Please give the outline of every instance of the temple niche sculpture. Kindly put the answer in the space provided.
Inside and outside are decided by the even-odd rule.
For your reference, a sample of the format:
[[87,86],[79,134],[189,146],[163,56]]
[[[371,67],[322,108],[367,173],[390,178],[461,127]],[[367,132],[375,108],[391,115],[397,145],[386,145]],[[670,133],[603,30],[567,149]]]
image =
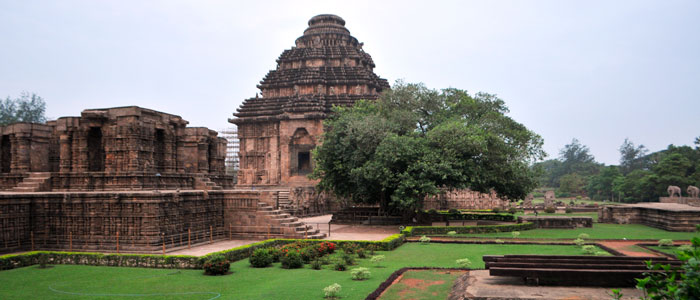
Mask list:
[[[277,60],[277,68],[269,72],[258,85],[262,95],[245,100],[229,122],[237,125],[240,142],[240,170],[238,174],[238,186],[286,190],[294,198],[296,187],[313,187],[317,183],[306,176],[313,170],[312,150],[318,144],[323,132],[323,122],[334,105],[350,106],[360,99],[376,100],[382,91],[389,88],[389,83],[372,72],[375,65],[370,55],[362,50],[362,45],[345,27],[345,21],[338,16],[324,14],[311,18],[303,35],[296,40],[295,47],[284,51]],[[328,207],[323,203],[304,203],[310,201],[325,201],[325,197],[320,197],[304,188],[309,199],[297,200],[297,209],[312,213],[311,208]]]

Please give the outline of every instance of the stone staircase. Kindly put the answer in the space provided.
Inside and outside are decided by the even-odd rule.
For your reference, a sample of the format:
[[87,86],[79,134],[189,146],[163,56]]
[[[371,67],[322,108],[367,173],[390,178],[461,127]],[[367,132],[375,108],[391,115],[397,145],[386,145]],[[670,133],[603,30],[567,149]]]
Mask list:
[[51,174],[48,172],[31,172],[28,177],[24,178],[17,186],[12,188],[11,192],[33,192],[46,191],[50,190],[50,182]]
[[210,180],[208,177],[202,176],[198,176],[194,178],[195,180],[195,189],[204,190],[222,190],[223,188]]
[[279,209],[275,209],[271,206],[262,202],[258,202],[258,212],[271,221],[272,226],[287,228],[290,230],[285,230],[286,234],[291,234],[295,235],[295,238],[322,239],[326,237],[326,233],[321,233],[318,229],[314,229],[313,226],[308,225],[301,221],[297,218]]
[[279,191],[278,193],[277,200],[278,208],[282,211],[291,215],[293,215],[297,208],[294,204],[290,199],[290,194],[289,190],[285,190],[287,191]]

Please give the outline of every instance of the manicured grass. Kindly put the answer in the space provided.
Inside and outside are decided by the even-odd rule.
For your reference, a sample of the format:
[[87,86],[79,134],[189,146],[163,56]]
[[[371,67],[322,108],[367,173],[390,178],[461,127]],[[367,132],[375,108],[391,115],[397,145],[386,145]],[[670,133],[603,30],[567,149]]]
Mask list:
[[[306,264],[303,269],[282,270],[277,262],[271,267],[261,269],[251,268],[247,259],[231,264],[233,274],[224,276],[204,276],[200,270],[175,270],[111,267],[100,267],[69,265],[57,265],[46,270],[33,266],[0,272],[0,299],[203,299],[211,299],[221,293],[220,299],[323,299],[323,287],[336,283],[342,286],[341,299],[363,299],[393,272],[401,267],[456,267],[455,260],[468,257],[473,263],[472,268],[483,268],[482,255],[525,254],[577,255],[582,253],[580,248],[573,246],[527,245],[422,244],[408,243],[393,251],[380,251],[376,252],[387,257],[380,267],[374,265],[367,259],[357,259],[357,265],[348,267],[369,267],[372,274],[370,280],[358,281],[351,280],[349,270],[344,272],[331,270],[329,264],[321,270],[313,270]],[[143,297],[128,297],[124,294],[151,294]],[[97,294],[113,294],[118,296],[101,296]],[[191,293],[185,295],[167,294],[169,293]],[[82,296],[76,293],[93,294]]]
[[[580,233],[588,233],[591,239],[644,239],[657,240],[662,239],[685,240],[689,240],[694,237],[700,237],[700,233],[696,232],[672,232],[637,224],[608,224],[596,223],[590,228],[562,229],[538,229],[522,231],[518,238],[547,239],[575,239]],[[501,232],[499,233],[471,234],[456,235],[458,236],[479,237],[511,237],[511,232]]]
[[403,273],[400,281],[394,284],[382,294],[381,300],[427,299],[446,299],[450,292],[453,284],[457,278],[466,272],[462,271],[426,270],[417,270],[415,271],[407,271]]
[[647,246],[648,248],[663,252],[668,254],[677,255],[678,253],[678,248],[677,246],[669,247],[651,246]]

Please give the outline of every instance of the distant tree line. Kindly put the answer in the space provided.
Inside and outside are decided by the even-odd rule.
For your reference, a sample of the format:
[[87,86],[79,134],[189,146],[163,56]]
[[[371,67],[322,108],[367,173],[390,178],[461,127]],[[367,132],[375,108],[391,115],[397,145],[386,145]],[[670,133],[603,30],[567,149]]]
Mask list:
[[554,188],[560,197],[575,196],[587,196],[595,200],[611,200],[624,202],[657,201],[659,197],[667,195],[666,190],[669,185],[680,186],[684,193],[688,185],[700,186],[700,136],[695,141],[695,147],[670,145],[667,149],[652,153],[643,145],[636,145],[627,138],[619,148],[620,156],[620,164],[606,166],[595,161],[587,146],[583,145],[576,139],[562,149],[558,158],[535,163],[532,167],[540,172],[540,187]]
[[22,92],[19,98],[10,98],[9,96],[5,99],[0,99],[0,126],[2,126],[18,122],[42,123],[46,122],[45,111],[46,106],[44,100],[39,96],[34,93]]

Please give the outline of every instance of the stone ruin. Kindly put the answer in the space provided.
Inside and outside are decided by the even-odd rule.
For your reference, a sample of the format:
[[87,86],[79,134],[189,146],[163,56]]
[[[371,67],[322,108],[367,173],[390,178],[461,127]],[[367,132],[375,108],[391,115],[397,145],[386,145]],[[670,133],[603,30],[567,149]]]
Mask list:
[[317,181],[307,178],[313,168],[311,151],[319,143],[323,130],[323,121],[331,111],[332,106],[350,106],[360,99],[376,100],[382,91],[389,88],[389,83],[372,72],[375,65],[370,55],[362,49],[363,44],[350,34],[343,19],[334,15],[318,15],[309,20],[308,27],[292,48],[284,51],[277,60],[277,69],[269,71],[258,86],[262,93],[245,101],[229,121],[237,126],[240,142],[238,183],[240,187],[279,191],[281,206],[298,215],[320,214],[332,209],[329,198],[314,191]]
[[428,210],[433,209],[439,210],[456,209],[466,209],[479,210],[496,208],[503,209],[510,207],[510,200],[500,198],[494,191],[487,193],[483,193],[465,189],[447,189],[442,193],[432,197],[428,197],[424,202],[424,209]]
[[551,190],[549,190],[545,192],[544,197],[544,204],[545,208],[554,206],[555,204],[556,197],[555,196],[555,192]]
[[43,124],[17,123],[0,127],[0,243],[0,252],[43,249],[139,252],[158,252],[234,236],[259,237],[323,237],[296,220],[271,208],[278,194],[264,191],[233,190],[234,176],[224,174],[224,164],[226,140],[218,137],[216,132],[203,127],[185,127],[189,123],[178,116],[134,106],[84,110],[79,117],[65,117]]

